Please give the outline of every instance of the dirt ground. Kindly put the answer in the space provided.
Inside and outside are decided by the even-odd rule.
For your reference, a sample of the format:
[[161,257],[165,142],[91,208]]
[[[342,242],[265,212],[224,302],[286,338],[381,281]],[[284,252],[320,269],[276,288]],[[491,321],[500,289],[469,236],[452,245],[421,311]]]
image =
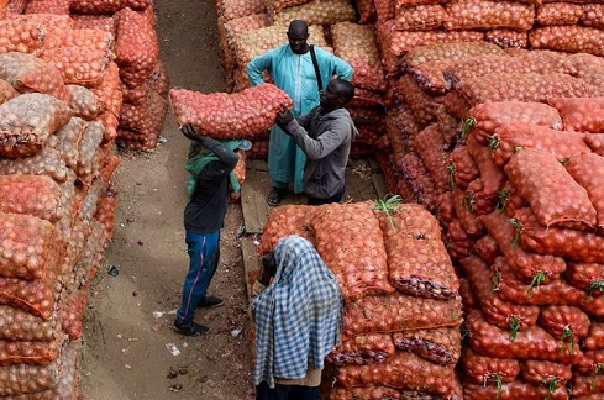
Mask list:
[[[197,319],[212,328],[208,335],[196,338],[185,338],[171,331],[172,313],[179,305],[182,287],[188,264],[182,219],[182,214],[186,201],[186,175],[183,167],[189,142],[178,132],[175,120],[168,114],[163,133],[168,142],[160,144],[155,152],[147,154],[122,153],[122,162],[114,178],[114,183],[119,192],[114,238],[106,250],[106,266],[119,265],[120,274],[113,278],[104,269],[98,274],[85,321],[85,350],[82,371],[82,392],[94,400],[120,400],[139,399],[162,400],[172,398],[214,400],[250,398],[250,340],[248,335],[246,289],[240,249],[236,233],[242,222],[241,206],[230,206],[223,235],[221,264],[210,288],[210,293],[222,297],[226,304],[212,311],[197,311]],[[220,65],[214,1],[158,0],[156,4],[161,58],[167,63],[172,85],[207,92],[224,91],[224,74]],[[185,368],[177,379],[168,379],[167,374],[171,368]],[[170,343],[178,349],[179,355],[173,356],[168,347]],[[170,391],[169,387],[176,384],[183,385],[179,392]]]

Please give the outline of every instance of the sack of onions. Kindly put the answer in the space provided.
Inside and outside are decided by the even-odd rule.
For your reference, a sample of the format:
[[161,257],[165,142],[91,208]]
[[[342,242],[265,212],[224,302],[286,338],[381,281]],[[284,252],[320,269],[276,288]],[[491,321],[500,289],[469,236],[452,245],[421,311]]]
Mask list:
[[536,20],[541,26],[560,25],[577,25],[584,15],[584,9],[582,5],[578,4],[562,2],[545,3],[537,9]]
[[62,306],[62,328],[64,333],[68,335],[70,340],[76,340],[82,337],[83,333],[82,319],[85,308],[88,302],[88,292],[85,290],[80,290],[75,293],[67,297]]
[[59,185],[49,177],[32,175],[0,175],[0,212],[7,213],[30,215],[51,222],[55,222],[62,218],[66,210],[63,209],[63,200]]
[[122,93],[120,90],[121,80],[120,82],[119,70],[115,62],[110,62],[106,67],[102,82],[97,86],[90,89],[99,99],[103,104],[103,108],[114,115],[119,115],[122,101]]
[[529,35],[529,40],[533,49],[548,49],[565,52],[574,53],[589,53],[598,56],[604,56],[604,49],[602,45],[604,41],[604,31],[593,28],[580,26],[547,26],[533,29]]
[[87,126],[80,143],[79,152],[79,157],[76,169],[75,170],[79,177],[87,177],[90,175],[95,176],[98,174],[100,167],[98,158],[99,156],[98,151],[104,136],[104,127],[102,123],[98,121],[93,121]]
[[414,152],[409,152],[401,157],[397,162],[397,165],[406,178],[410,183],[413,189],[416,198],[419,203],[425,206],[429,209],[433,209],[436,205],[438,193],[434,181],[427,171],[420,157]]
[[526,48],[528,45],[528,33],[505,29],[496,29],[485,32],[485,41],[495,44],[502,48]]
[[604,4],[583,4],[584,12],[582,19],[583,25],[592,27],[600,29],[604,29]]
[[[61,338],[50,342],[30,342],[20,341],[12,342],[4,341],[0,342],[0,360],[3,364],[2,387],[7,389],[2,393],[11,393],[17,395],[21,394],[23,386],[40,390],[55,386],[53,382],[57,380],[57,375],[60,375],[59,357],[61,348],[64,342]],[[41,377],[39,382],[27,384],[20,383],[20,380],[28,379],[34,381]],[[26,363],[32,366],[23,370],[22,365]]]
[[234,19],[256,14],[265,14],[267,11],[267,6],[265,1],[261,0],[217,0],[216,2],[217,12],[218,16],[223,17],[226,22]]
[[69,0],[29,0],[24,10],[24,14],[42,14],[65,15],[69,15],[69,8],[71,1]]
[[592,150],[599,155],[604,157],[604,133],[586,133],[585,141]]
[[32,55],[13,52],[0,55],[0,79],[4,80],[14,87],[15,90],[22,93],[40,93],[50,95],[62,100],[67,101],[68,97],[64,87],[64,81],[61,72],[54,65]]
[[530,4],[524,4],[519,2],[505,1],[479,0],[454,0],[447,3],[445,7],[448,16],[448,20],[444,25],[446,29],[453,30],[463,29],[508,28],[521,31],[527,31],[531,29],[535,20],[535,6]]
[[377,13],[375,5],[373,0],[356,0],[356,7],[358,23],[362,24],[366,24],[373,23],[377,20]]
[[519,381],[504,384],[499,387],[497,385],[497,380],[492,378],[489,382],[493,381],[485,386],[484,382],[479,384],[471,383],[464,384],[464,400],[480,400],[489,399],[512,400],[516,399],[537,400],[547,398],[554,400],[564,400],[568,399],[568,392],[564,387],[560,387],[552,391],[542,383],[535,385],[529,384]]
[[304,4],[309,3],[313,0],[268,0],[267,3],[268,11],[273,14],[280,12],[289,7],[297,6]]
[[111,42],[115,43],[117,36],[117,28],[115,19],[111,16],[105,15],[71,15],[72,20],[73,18],[74,29],[79,30],[90,30],[88,29],[104,31],[111,35]]
[[598,98],[592,99],[585,98],[581,99],[553,99],[548,102],[556,108],[562,117],[564,129],[568,130],[599,133],[597,132],[604,132],[604,98]]
[[458,328],[444,328],[424,329],[413,331],[397,332],[393,334],[393,340],[395,348],[402,351],[411,351],[421,358],[443,365],[455,365],[460,357],[461,349],[461,335]]
[[2,79],[0,79],[0,104],[1,104],[17,96],[18,92],[13,88],[13,86],[6,81]]
[[103,104],[93,92],[80,85],[66,85],[66,90],[69,97],[69,107],[73,110],[74,114],[88,120],[94,120],[100,113],[104,111]]
[[430,4],[410,6],[401,5],[400,2],[396,4],[395,13],[396,29],[402,31],[426,31],[435,30],[443,26],[448,20],[448,14],[444,7],[439,4]]
[[331,28],[331,32],[334,50],[335,55],[347,61],[353,68],[354,74],[351,82],[357,87],[373,90],[379,90],[384,91],[386,87],[385,77],[377,43],[371,27],[359,25],[347,22],[343,22],[335,24]]
[[569,161],[564,165],[569,174],[587,191],[590,200],[597,212],[597,227],[600,233],[604,232],[604,188],[600,183],[604,177],[604,158],[594,153],[585,152],[585,153],[571,157]]
[[152,5],[152,0],[70,0],[70,8],[72,12],[79,14],[110,14],[121,10],[127,7],[129,7],[135,10],[145,10],[148,6]]
[[292,20],[301,20],[305,21],[310,25],[330,26],[340,22],[348,21],[352,22],[356,21],[355,11],[349,1],[345,0],[313,0],[307,4],[291,7],[286,9],[279,13],[275,14],[272,18],[273,25],[284,27],[289,25]]
[[469,381],[475,384],[483,384],[493,377],[496,373],[502,383],[508,384],[515,381],[520,372],[520,365],[517,359],[485,357],[475,352],[469,347],[464,347],[463,354],[461,360],[461,364],[464,372]]
[[104,225],[105,231],[105,240],[109,241],[113,237],[113,233],[115,225],[115,209],[117,202],[115,195],[113,195],[108,191],[100,198],[99,202],[98,209],[95,215],[94,219]]
[[343,341],[341,345],[337,347],[327,356],[326,360],[332,364],[337,366],[346,365],[359,365],[377,363],[383,362],[396,351],[390,334],[370,334],[348,339]]
[[270,84],[262,84],[255,87],[247,89],[240,93],[228,95],[223,93],[205,95],[194,91],[175,89],[170,90],[170,99],[173,112],[180,126],[190,123],[194,124],[197,130],[206,135],[220,139],[253,137],[258,134],[267,130],[273,125],[277,113],[284,107],[291,107],[292,101],[283,91]]

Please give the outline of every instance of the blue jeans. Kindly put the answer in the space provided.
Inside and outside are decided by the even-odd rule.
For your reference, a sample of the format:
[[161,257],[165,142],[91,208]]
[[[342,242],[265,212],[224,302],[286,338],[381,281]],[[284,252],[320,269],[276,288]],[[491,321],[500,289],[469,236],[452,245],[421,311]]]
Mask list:
[[275,384],[275,389],[270,389],[266,381],[264,381],[256,387],[256,400],[319,400],[319,387],[313,387],[297,385],[285,385]]
[[188,246],[188,252],[190,260],[188,273],[185,279],[183,290],[182,304],[177,313],[177,317],[178,321],[184,324],[190,323],[193,319],[195,313],[195,309],[201,301],[205,298],[206,292],[216,271],[220,256],[220,230],[214,232],[203,234],[194,233],[189,231],[186,232],[186,242]]

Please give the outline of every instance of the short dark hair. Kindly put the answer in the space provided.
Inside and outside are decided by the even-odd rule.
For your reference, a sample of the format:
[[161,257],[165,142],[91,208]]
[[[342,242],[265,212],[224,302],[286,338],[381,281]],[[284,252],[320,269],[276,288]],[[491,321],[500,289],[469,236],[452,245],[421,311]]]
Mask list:
[[353,100],[354,96],[354,86],[350,81],[338,78],[334,80],[336,84],[336,88],[338,95],[344,97],[345,103],[346,104]]
[[290,22],[288,29],[288,34],[291,33],[297,33],[307,35],[309,34],[309,29],[308,25],[305,21],[301,20],[294,20]]

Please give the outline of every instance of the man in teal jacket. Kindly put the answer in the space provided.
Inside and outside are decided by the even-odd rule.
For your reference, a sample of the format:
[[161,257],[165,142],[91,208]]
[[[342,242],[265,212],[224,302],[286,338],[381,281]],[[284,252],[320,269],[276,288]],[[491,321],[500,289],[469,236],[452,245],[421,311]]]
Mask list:
[[[319,86],[311,54],[311,47],[308,43],[309,34],[308,25],[303,21],[295,20],[290,23],[287,34],[289,43],[269,51],[264,54],[254,58],[247,66],[247,71],[252,87],[263,83],[262,71],[267,70],[273,78],[276,86],[285,91],[293,100],[293,116],[300,116],[308,113],[320,103]],[[275,125],[272,129],[270,138],[268,166],[272,181],[273,189],[267,199],[267,203],[272,206],[278,205],[289,183],[294,182],[294,193],[304,193],[303,179],[306,156],[292,138]],[[322,88],[325,88],[333,76],[350,81],[352,77],[352,67],[345,61],[320,48],[313,46],[319,71]]]

